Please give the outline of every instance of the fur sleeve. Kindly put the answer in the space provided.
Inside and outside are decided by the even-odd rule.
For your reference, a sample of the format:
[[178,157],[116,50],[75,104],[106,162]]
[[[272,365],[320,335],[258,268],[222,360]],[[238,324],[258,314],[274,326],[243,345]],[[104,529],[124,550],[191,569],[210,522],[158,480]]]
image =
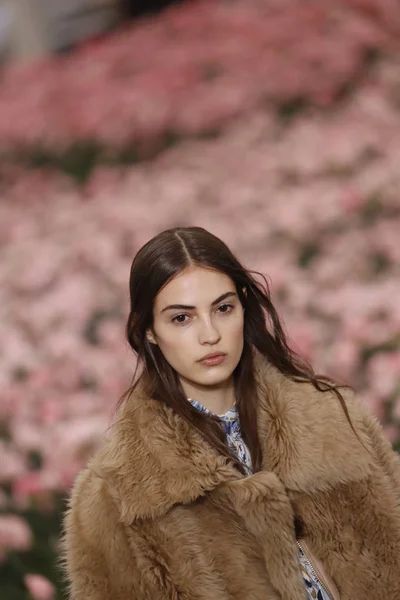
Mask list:
[[67,596],[69,600],[147,600],[148,595],[140,576],[137,561],[129,546],[126,528],[121,521],[117,507],[111,495],[107,481],[101,477],[90,466],[77,476],[70,498],[69,505],[64,517],[60,561],[69,592]]
[[89,467],[78,476],[72,491],[68,509],[65,514],[63,524],[63,538],[61,544],[61,564],[69,590],[68,600],[170,600],[179,596],[172,582],[169,587],[165,578],[157,575],[158,563],[152,547],[132,527],[121,521],[120,511],[106,479],[102,478]]
[[63,527],[64,536],[61,543],[61,564],[69,590],[68,600],[115,600],[115,595],[112,590],[107,557],[104,551],[103,510],[98,498],[93,497],[93,484],[87,471],[78,476],[70,497],[69,506],[64,516]]

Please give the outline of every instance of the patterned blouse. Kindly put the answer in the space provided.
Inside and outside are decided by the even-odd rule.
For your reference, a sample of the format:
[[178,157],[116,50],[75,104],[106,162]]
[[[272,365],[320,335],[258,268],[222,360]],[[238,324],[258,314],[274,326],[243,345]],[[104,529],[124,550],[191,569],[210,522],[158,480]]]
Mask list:
[[[227,442],[231,450],[244,466],[248,475],[252,475],[252,459],[248,448],[242,438],[238,413],[235,406],[227,411],[224,415],[218,415],[221,420],[222,427],[226,435]],[[306,588],[309,600],[333,600],[327,592],[321,584],[310,563],[301,548],[299,548],[299,564]],[[188,398],[192,405],[199,410],[208,414],[214,414],[199,402],[195,400]]]

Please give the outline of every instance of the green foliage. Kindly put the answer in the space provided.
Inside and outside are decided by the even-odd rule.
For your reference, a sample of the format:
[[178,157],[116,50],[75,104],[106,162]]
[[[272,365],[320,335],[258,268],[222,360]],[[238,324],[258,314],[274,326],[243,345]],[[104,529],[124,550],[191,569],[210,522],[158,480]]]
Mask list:
[[35,450],[31,450],[28,454],[28,458],[30,470],[33,471],[37,471],[41,469],[42,467],[43,462],[43,458],[40,452]]
[[400,336],[396,336],[391,339],[383,343],[367,346],[363,346],[360,350],[360,363],[364,366],[371,358],[377,354],[382,353],[393,352],[399,350],[400,346]]
[[68,175],[81,185],[86,182],[94,169],[98,164],[101,158],[103,151],[100,145],[94,141],[87,140],[72,144],[63,151],[59,153],[50,152],[39,147],[34,148],[28,160],[28,164],[29,168],[48,167],[62,171]]
[[282,100],[276,107],[278,117],[281,123],[285,125],[289,125],[292,121],[306,110],[310,104],[304,98],[300,97],[294,97],[286,100]]
[[391,270],[393,266],[392,262],[388,256],[385,253],[376,251],[378,252],[371,254],[370,259],[371,271],[373,275],[378,275],[386,273]]
[[[17,149],[12,154],[0,157],[0,167],[2,159],[6,164],[22,165],[27,169],[33,170],[38,169],[47,169],[65,174],[73,180],[79,187],[86,184],[95,170],[103,165],[112,167],[119,166],[131,166],[139,162],[155,159],[159,154],[169,148],[173,147],[181,141],[182,137],[172,129],[168,129],[159,134],[156,138],[142,142],[135,140],[120,147],[111,149],[94,140],[84,139],[74,142],[60,151],[56,151],[37,145],[24,149]],[[203,138],[216,138],[220,132],[219,128],[209,129],[196,137]]]
[[300,249],[298,260],[299,267],[305,268],[309,267],[310,263],[318,256],[320,252],[320,248],[318,244],[314,242],[310,242],[304,244]]
[[11,553],[5,562],[0,564],[0,597],[9,600],[30,600],[29,595],[24,582],[24,576],[25,574],[22,560],[22,556],[18,556],[17,554]]
[[374,195],[371,195],[368,201],[364,206],[361,211],[360,215],[361,219],[361,223],[366,226],[370,226],[374,224],[378,220],[381,218],[383,210],[382,202],[378,194]]

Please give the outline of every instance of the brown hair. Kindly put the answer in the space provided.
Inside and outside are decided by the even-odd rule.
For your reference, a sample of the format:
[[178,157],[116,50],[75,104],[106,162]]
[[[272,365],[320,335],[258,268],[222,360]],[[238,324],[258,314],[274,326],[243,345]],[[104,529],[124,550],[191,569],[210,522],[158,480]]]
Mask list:
[[[157,346],[150,343],[145,332],[152,326],[154,300],[161,289],[176,275],[192,265],[218,270],[231,278],[235,285],[240,301],[245,308],[244,327],[244,350],[234,374],[236,398],[243,439],[250,449],[254,471],[260,470],[262,457],[257,428],[257,387],[254,369],[254,349],[263,356],[282,373],[293,380],[312,383],[319,391],[333,391],[339,399],[351,425],[346,405],[336,386],[325,378],[316,376],[311,367],[290,348],[276,310],[271,300],[268,284],[264,276],[259,273],[245,269],[226,245],[217,237],[200,227],[177,227],[165,231],[154,237],[141,248],[133,260],[130,273],[130,311],[126,328],[127,340],[139,359],[133,384],[122,398],[121,403],[140,384],[152,398],[165,403],[196,428],[210,445],[233,462],[242,473],[244,468],[230,452],[218,420],[196,409],[188,402],[176,372],[168,363]],[[256,280],[255,275],[261,277],[263,283]],[[138,378],[138,366],[142,367]]]

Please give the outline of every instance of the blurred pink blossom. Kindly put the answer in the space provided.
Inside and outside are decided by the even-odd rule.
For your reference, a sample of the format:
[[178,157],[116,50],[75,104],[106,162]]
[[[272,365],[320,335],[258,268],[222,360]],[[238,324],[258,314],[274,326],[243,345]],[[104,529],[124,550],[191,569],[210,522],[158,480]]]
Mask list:
[[370,389],[376,393],[382,400],[394,393],[399,392],[400,388],[400,352],[394,353],[388,353],[382,352],[372,357],[368,363],[367,372]]
[[334,364],[335,372],[340,373],[342,378],[351,378],[351,377],[358,365],[358,361],[360,360],[360,348],[355,340],[342,338],[334,342],[332,349],[332,367]]
[[14,479],[13,488],[13,495],[17,503],[21,506],[26,504],[26,503],[31,497],[36,496],[42,492],[44,488],[43,483],[42,474],[38,472],[25,473],[22,477]]
[[[109,36],[99,43],[81,48],[70,57],[57,58],[28,68],[9,68],[4,71],[0,96],[0,137],[8,147],[32,147],[38,144],[47,148],[64,149],[77,140],[96,140],[108,146],[120,147],[133,145],[147,152],[158,147],[158,139],[172,129],[186,135],[221,126],[240,115],[245,115],[267,101],[276,103],[303,98],[324,107],[335,101],[341,90],[362,70],[365,52],[375,48],[383,51],[395,48],[400,26],[398,12],[394,6],[383,10],[378,0],[342,0],[339,5],[333,0],[303,2],[291,0],[285,4],[285,10],[276,2],[268,3],[258,0],[216,6],[211,0],[201,0],[171,8],[149,22],[134,24],[128,29]],[[46,185],[36,173],[21,179],[15,193],[20,199],[34,188],[38,194]],[[132,53],[131,48],[141,48],[141,53]],[[347,161],[348,155],[344,146],[343,160]]]
[[18,452],[17,448],[7,447],[0,439],[0,483],[3,483],[12,481],[25,473],[27,466],[24,456]]
[[25,584],[30,594],[34,600],[52,600],[55,596],[55,588],[51,582],[46,578],[38,574],[27,574],[24,578]]
[[398,426],[394,425],[386,425],[384,428],[384,433],[387,437],[390,442],[394,443],[398,441],[398,433],[399,429]]
[[365,204],[368,198],[358,190],[353,188],[349,188],[344,190],[340,198],[340,204],[344,211],[344,212],[351,213],[358,212]]
[[26,521],[17,515],[0,515],[0,550],[9,549],[20,551],[28,550],[31,546],[32,540],[32,533]]

